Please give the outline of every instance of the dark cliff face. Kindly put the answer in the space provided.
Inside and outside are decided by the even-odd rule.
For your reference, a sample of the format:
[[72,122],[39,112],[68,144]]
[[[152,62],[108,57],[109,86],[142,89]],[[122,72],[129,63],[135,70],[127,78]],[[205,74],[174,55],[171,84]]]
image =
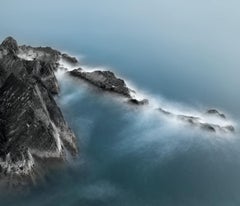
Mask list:
[[[58,63],[61,53],[48,47],[44,48],[34,48],[26,46],[18,47],[16,40],[9,36],[0,46],[0,176],[5,177],[27,175],[34,176],[34,168],[39,166],[38,159],[55,159],[64,160],[67,153],[76,155],[78,151],[75,136],[64,120],[63,116],[52,95],[59,93],[59,88],[57,80],[54,73],[58,67]],[[30,52],[35,56],[30,61],[19,57],[23,51]]]

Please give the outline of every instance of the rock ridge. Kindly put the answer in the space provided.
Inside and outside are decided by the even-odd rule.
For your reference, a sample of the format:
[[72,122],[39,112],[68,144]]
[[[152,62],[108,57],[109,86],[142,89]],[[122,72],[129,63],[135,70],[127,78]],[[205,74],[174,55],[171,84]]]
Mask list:
[[[18,46],[16,41],[11,36],[4,40],[0,46],[0,175],[1,179],[5,179],[8,184],[12,182],[18,182],[15,184],[23,184],[25,181],[13,181],[20,178],[26,177],[26,181],[37,177],[38,175],[35,168],[40,167],[39,159],[65,161],[68,153],[75,157],[78,152],[76,137],[65,121],[61,112],[54,99],[54,95],[59,94],[59,86],[55,74],[59,64],[58,62],[61,57],[61,53],[49,47],[42,47]],[[43,164],[43,171],[45,166]]]

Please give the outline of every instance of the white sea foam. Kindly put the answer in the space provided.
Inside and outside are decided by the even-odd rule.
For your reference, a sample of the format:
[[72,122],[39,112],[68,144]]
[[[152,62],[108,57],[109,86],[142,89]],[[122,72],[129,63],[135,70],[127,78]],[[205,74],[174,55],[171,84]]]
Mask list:
[[[118,77],[123,79],[126,83],[127,87],[131,89],[131,96],[138,100],[149,99],[149,105],[143,107],[143,111],[152,111],[159,114],[159,116],[163,116],[160,112],[156,112],[159,107],[169,112],[175,116],[182,115],[191,117],[195,117],[199,118],[199,123],[205,123],[210,124],[217,125],[221,127],[232,125],[235,127],[238,125],[236,123],[228,114],[226,119],[220,117],[216,115],[210,115],[205,113],[204,107],[199,108],[195,108],[189,105],[168,100],[159,94],[157,95],[152,94],[142,89],[139,89],[133,82],[121,77],[122,76],[117,75]],[[70,71],[80,67],[84,71],[90,72],[98,70],[104,71],[109,70],[113,71],[113,69],[104,67],[94,67],[78,64],[80,65],[73,66],[62,60],[59,61],[61,70],[60,68],[56,73],[57,78],[59,79],[63,78],[66,71]],[[176,124],[179,124],[179,120],[176,120],[176,118],[172,118],[171,121],[176,121]],[[66,97],[68,98],[72,99],[72,95]]]
[[16,174],[23,175],[21,174],[27,175],[31,173],[35,162],[33,158],[31,153],[28,150],[27,155],[29,156],[25,157],[22,154],[21,160],[19,160],[15,162],[13,162],[11,157],[11,153],[9,153],[6,155],[6,159],[4,162],[0,157],[0,166],[4,169],[2,170],[6,170],[7,173],[11,173],[13,170]]
[[32,61],[37,58],[41,58],[42,56],[46,55],[45,53],[40,51],[36,51],[32,49],[24,50],[20,49],[17,55],[20,58],[28,61]]
[[61,57],[58,63],[59,63],[59,68],[63,70],[70,71],[71,71],[80,67],[80,65],[78,64],[74,65],[74,66],[66,61],[62,58]]

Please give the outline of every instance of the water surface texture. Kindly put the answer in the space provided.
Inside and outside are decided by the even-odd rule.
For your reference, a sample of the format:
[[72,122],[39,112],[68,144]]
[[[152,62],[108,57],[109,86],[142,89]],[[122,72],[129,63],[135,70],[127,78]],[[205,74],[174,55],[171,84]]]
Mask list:
[[239,91],[240,61],[239,55],[240,41],[239,12],[240,2],[235,0],[229,1],[224,0],[218,1],[162,0],[142,1],[132,0],[112,1],[102,0],[101,2],[80,0],[58,1],[10,0],[0,2],[0,36],[2,40],[7,36],[12,35],[22,44],[51,46],[77,56],[82,64],[91,68],[98,67],[110,69],[133,84],[139,91],[147,94],[161,106],[169,106],[179,111],[194,110],[203,112],[209,108],[218,108],[237,124],[235,135],[210,134],[164,118],[153,109],[134,109],[103,93],[96,93],[85,85],[64,76],[60,78],[61,92],[57,100],[67,121],[78,137],[80,152],[79,157],[71,162],[68,167],[50,171],[46,177],[25,194],[1,195],[0,205],[17,205],[28,206],[33,205],[86,206],[160,206],[240,206],[240,138],[238,124],[240,117],[240,95]]

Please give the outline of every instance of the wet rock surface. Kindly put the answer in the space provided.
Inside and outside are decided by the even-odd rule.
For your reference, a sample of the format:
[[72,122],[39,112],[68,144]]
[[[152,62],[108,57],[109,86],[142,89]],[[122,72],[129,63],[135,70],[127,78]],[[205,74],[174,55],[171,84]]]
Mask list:
[[62,53],[62,59],[67,62],[73,65],[77,64],[78,62],[78,60],[74,57],[67,55],[69,54],[64,53],[63,55]]
[[149,104],[149,100],[147,99],[140,100],[133,98],[129,99],[128,102],[129,104],[138,105],[148,105]]
[[124,80],[121,79],[116,77],[114,73],[110,71],[104,71],[96,70],[98,71],[88,72],[84,71],[81,69],[76,69],[74,70],[69,72],[70,75],[77,78],[85,80],[95,86],[105,91],[107,91],[115,93],[131,99],[130,90],[126,85],[124,81]]
[[[190,125],[194,127],[197,127],[206,131],[211,132],[218,132],[216,131],[225,132],[234,132],[235,130],[234,126],[229,124],[222,126],[222,125],[206,122],[202,117],[198,116],[191,116],[179,114],[176,114],[161,108],[158,108],[158,112],[159,110],[163,115],[171,117],[171,118],[175,118]],[[222,118],[223,118],[222,115],[224,115],[224,120],[226,115],[222,114],[221,115],[217,117]],[[218,110],[213,109],[216,111]]]
[[[90,72],[84,71],[81,67],[68,72],[71,76],[84,80],[89,83],[105,91],[111,92],[122,96],[127,98],[126,103],[137,106],[141,106],[150,104],[148,99],[137,99],[134,97],[135,93],[132,89],[128,88],[125,82],[121,79],[116,77],[114,73],[109,71],[98,71],[100,70]],[[162,108],[157,108],[162,114],[171,118],[174,118],[191,126],[196,127],[209,132],[218,132],[218,131],[226,133],[230,133],[235,131],[235,127],[227,122],[223,125],[217,124],[209,122],[200,117],[196,116],[190,116],[182,114],[176,114],[173,112],[166,110]],[[220,118],[222,120],[227,120],[224,114],[215,109],[210,109],[206,111],[208,112],[201,114],[204,115],[211,116],[216,118]]]
[[137,106],[148,105],[150,100],[146,99],[137,99],[132,95],[133,91],[135,94],[135,91],[129,88],[126,84],[124,80],[117,77],[116,76],[113,72],[109,71],[102,71],[98,70],[90,72],[85,71],[81,68],[79,68],[68,72],[69,75],[73,77],[83,80],[91,84],[104,91],[110,92],[121,96],[127,98],[127,99],[126,103]]
[[222,112],[221,114],[218,110],[214,109],[210,109],[206,111],[206,114],[213,116],[220,117],[224,119],[226,119],[226,117]]
[[35,48],[27,46],[18,46],[16,40],[9,36],[0,46],[0,139],[0,177],[9,179],[9,183],[14,176],[36,176],[36,172],[35,168],[39,167],[38,159],[52,159],[65,160],[67,154],[76,155],[78,151],[75,135],[68,126],[64,119],[62,114],[55,101],[53,95],[59,93],[59,86],[54,73],[58,66],[58,61],[61,57],[61,53],[48,47],[43,48],[41,47]]

